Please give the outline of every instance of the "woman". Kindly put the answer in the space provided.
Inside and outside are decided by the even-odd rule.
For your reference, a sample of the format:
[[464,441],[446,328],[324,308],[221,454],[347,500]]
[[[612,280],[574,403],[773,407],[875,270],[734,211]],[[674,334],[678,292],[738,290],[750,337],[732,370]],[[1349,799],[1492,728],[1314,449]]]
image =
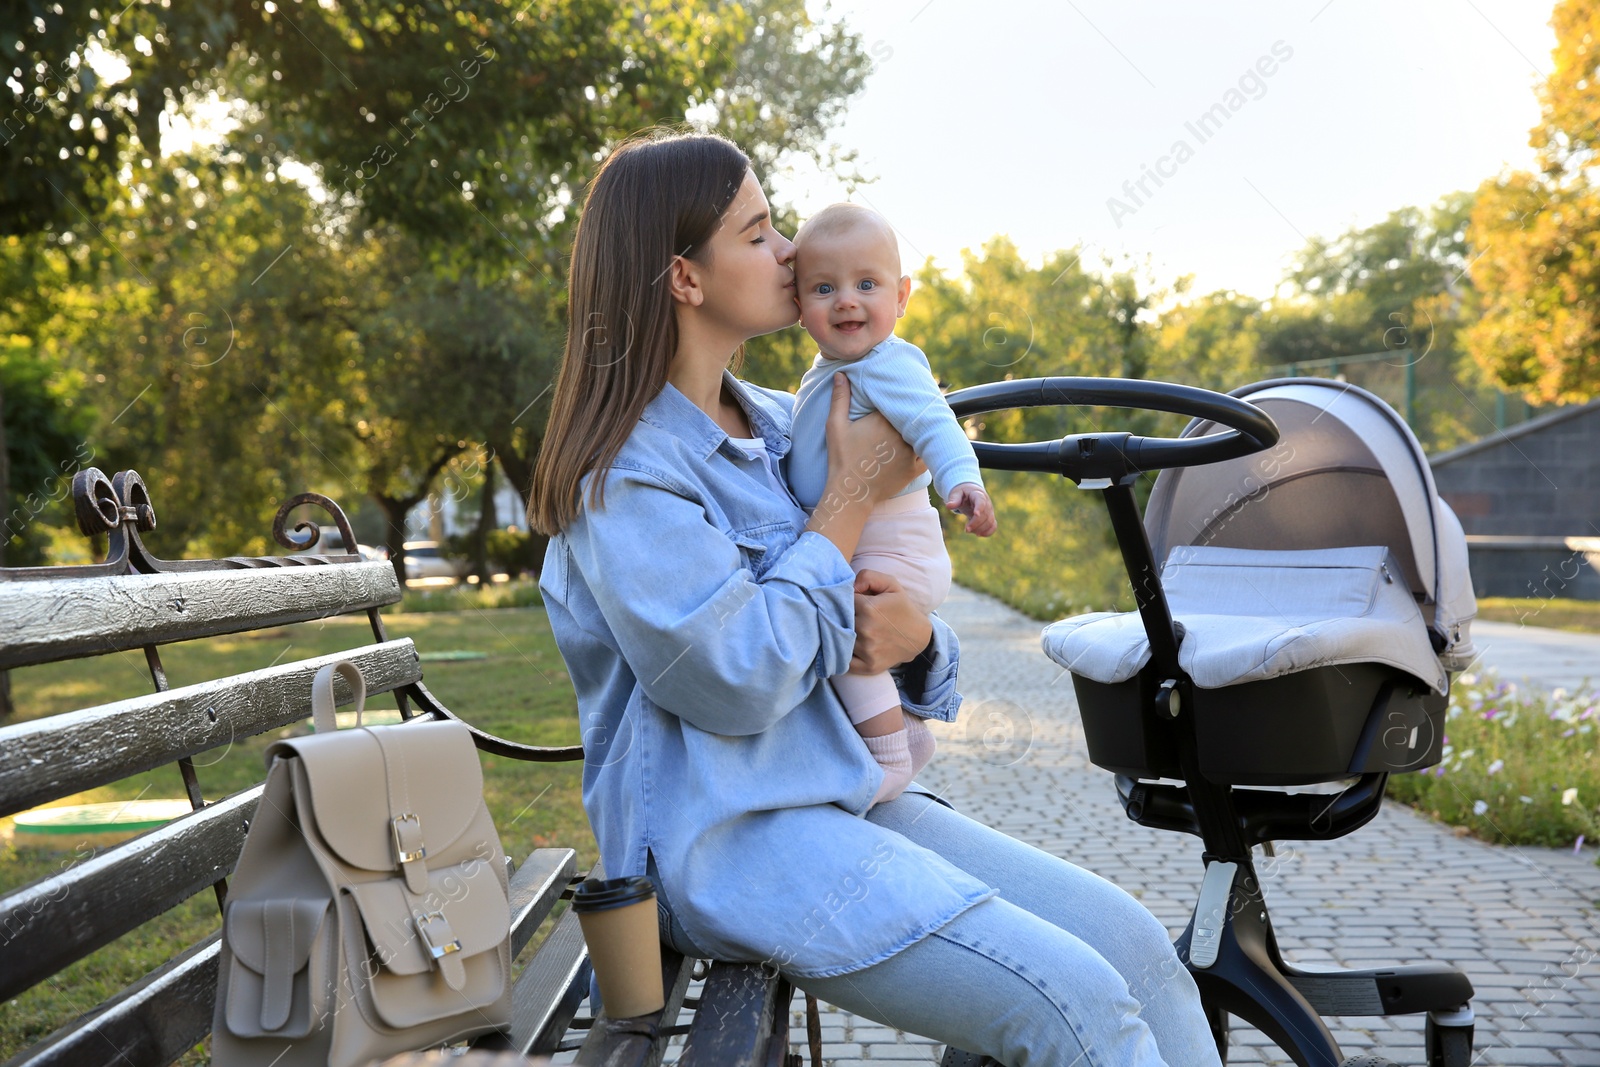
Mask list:
[[[529,524],[551,537],[540,582],[554,635],[577,693],[585,753],[582,793],[608,878],[647,874],[656,885],[664,939],[687,956],[765,962],[817,997],[866,1017],[1020,1067],[1074,1063],[1111,1066],[1220,1064],[1194,985],[1157,919],[1112,883],[959,814],[918,787],[872,806],[883,773],[854,732],[827,679],[847,669],[864,675],[892,668],[908,711],[950,722],[958,710],[956,637],[940,619],[918,614],[892,577],[849,567],[866,513],[925,468],[879,413],[849,422],[847,384],[839,376],[828,430],[830,491],[808,516],[771,467],[786,454],[793,395],[738,380],[729,368],[745,341],[797,321],[791,243],[775,230],[750,160],[725,138],[654,130],[619,147],[602,165],[587,193],[571,256],[568,341],[530,499]],[[760,436],[772,464],[729,442]]]

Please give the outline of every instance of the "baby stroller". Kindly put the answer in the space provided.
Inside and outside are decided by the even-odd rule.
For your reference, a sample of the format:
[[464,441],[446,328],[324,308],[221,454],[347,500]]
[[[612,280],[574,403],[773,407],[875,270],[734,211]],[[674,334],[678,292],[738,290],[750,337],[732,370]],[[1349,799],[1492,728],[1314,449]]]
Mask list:
[[[1022,407],[1068,405],[1158,410],[1192,417],[1177,439],[1091,432],[1033,444],[974,443],[981,465],[992,469],[1054,471],[1103,494],[1135,596],[1137,612],[1087,614],[1051,623],[1041,634],[1045,653],[1072,673],[1091,762],[1111,772],[1127,816],[1144,825],[1200,837],[1206,871],[1193,917],[1175,946],[1198,985],[1224,1061],[1230,1014],[1257,1026],[1302,1067],[1338,1067],[1342,1052],[1321,1016],[1425,1014],[1428,1067],[1467,1067],[1472,1058],[1472,987],[1466,975],[1442,963],[1311,973],[1284,963],[1252,861],[1252,847],[1280,840],[1328,840],[1351,833],[1377,815],[1389,773],[1421,769],[1440,761],[1450,674],[1473,659],[1468,625],[1475,611],[1461,526],[1436,491],[1419,443],[1396,413],[1376,396],[1341,382],[1300,378],[1257,382],[1226,395],[1158,381],[1055,377],[1000,382],[959,390],[946,398],[957,417]],[[1159,470],[1142,523],[1132,487],[1141,473]],[[951,1049],[946,1065],[984,1062]]]

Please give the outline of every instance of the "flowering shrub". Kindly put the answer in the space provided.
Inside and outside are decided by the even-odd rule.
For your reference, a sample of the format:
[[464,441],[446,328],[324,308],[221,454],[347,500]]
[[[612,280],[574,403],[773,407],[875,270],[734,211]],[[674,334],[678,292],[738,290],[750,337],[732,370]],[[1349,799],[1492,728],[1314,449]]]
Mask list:
[[1435,767],[1390,777],[1387,794],[1490,842],[1581,848],[1584,841],[1600,845],[1600,691],[1547,691],[1503,681],[1492,673],[1459,675],[1452,688],[1443,741],[1443,759]]

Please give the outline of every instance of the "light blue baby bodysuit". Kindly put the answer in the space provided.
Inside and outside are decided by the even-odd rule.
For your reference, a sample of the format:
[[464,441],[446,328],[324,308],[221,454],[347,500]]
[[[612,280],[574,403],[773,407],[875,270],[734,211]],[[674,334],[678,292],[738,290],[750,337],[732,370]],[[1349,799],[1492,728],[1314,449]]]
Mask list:
[[805,372],[796,394],[791,430],[791,447],[784,459],[786,476],[798,502],[808,511],[815,508],[826,487],[828,464],[825,430],[832,399],[833,375],[844,372],[850,383],[849,415],[852,420],[880,410],[928,467],[894,496],[924,490],[931,482],[944,502],[958,484],[969,482],[983,485],[980,468],[968,437],[938,387],[924,353],[918,347],[892,335],[855,361],[833,361],[818,353],[812,367]]

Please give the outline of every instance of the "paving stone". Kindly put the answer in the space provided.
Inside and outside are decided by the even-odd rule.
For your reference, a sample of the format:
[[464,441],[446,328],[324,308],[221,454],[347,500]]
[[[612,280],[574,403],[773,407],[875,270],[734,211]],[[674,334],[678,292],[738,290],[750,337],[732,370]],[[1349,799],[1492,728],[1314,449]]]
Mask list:
[[1474,1062],[1517,1067],[1546,1067],[1550,1065],[1560,1067],[1563,1062],[1559,1056],[1547,1049],[1527,1048],[1490,1047],[1480,1052]]

